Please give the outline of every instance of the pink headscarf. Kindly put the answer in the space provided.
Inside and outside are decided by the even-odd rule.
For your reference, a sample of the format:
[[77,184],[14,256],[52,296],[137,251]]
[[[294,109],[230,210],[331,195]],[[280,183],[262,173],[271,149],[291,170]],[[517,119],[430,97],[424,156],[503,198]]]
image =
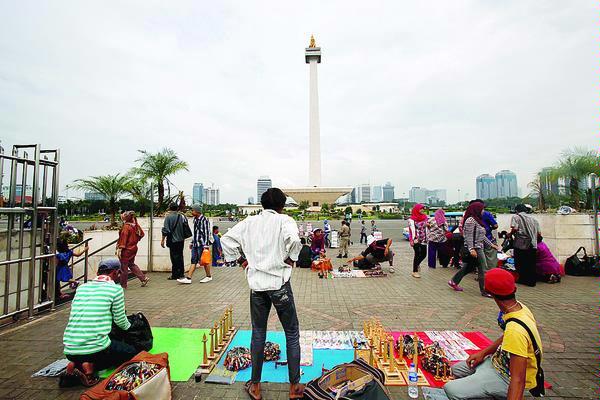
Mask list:
[[446,223],[447,221],[445,215],[445,211],[441,208],[437,210],[436,211],[434,215],[436,223],[440,226]]

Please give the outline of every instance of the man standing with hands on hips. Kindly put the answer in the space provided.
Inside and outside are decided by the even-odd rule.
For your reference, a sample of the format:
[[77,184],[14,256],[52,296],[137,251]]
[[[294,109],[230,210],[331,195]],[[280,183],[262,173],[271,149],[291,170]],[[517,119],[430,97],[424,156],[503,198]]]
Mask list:
[[285,333],[290,385],[289,399],[303,399],[304,385],[300,384],[300,359],[299,326],[290,280],[293,266],[302,247],[298,234],[298,229],[294,220],[283,212],[287,196],[278,188],[270,188],[261,196],[261,203],[264,209],[259,215],[250,216],[230,229],[221,239],[222,250],[227,262],[237,261],[244,267],[250,290],[250,301],[252,329],[251,351],[252,361],[252,378],[246,384],[246,390],[252,399],[262,399],[260,383],[264,358],[264,350],[269,312],[273,304]]

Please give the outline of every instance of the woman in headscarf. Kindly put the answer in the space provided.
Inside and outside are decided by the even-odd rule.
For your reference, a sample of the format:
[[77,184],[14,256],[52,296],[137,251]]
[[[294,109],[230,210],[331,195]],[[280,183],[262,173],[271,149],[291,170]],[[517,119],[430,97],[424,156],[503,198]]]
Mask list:
[[141,281],[142,286],[146,286],[149,280],[135,263],[135,259],[138,250],[137,243],[144,237],[144,233],[137,221],[134,211],[127,211],[121,214],[123,225],[119,233],[119,238],[117,244],[117,249],[116,254],[120,261],[121,265],[120,283],[124,290],[127,288],[128,276],[129,270]]
[[463,291],[459,284],[466,274],[474,270],[478,271],[479,277],[478,281],[481,295],[487,297],[492,296],[484,290],[484,276],[486,269],[487,263],[484,251],[484,247],[491,247],[500,250],[499,246],[491,242],[486,236],[486,232],[482,218],[485,205],[481,202],[473,202],[468,207],[463,217],[463,234],[464,238],[463,259],[463,265],[447,284],[456,291]]
[[427,251],[427,222],[428,218],[426,214],[426,207],[422,204],[416,204],[412,210],[411,216],[409,219],[409,242],[414,251],[413,268],[412,276],[416,278],[420,278],[419,269],[421,262],[425,259]]
[[536,259],[538,243],[538,236],[540,236],[540,227],[538,221],[527,214],[528,208],[524,204],[520,204],[515,207],[516,214],[513,215],[511,221],[511,232],[513,240],[515,268],[519,276],[517,282],[529,286],[535,286],[537,281],[536,270]]
[[447,267],[449,259],[445,263],[441,260],[447,258],[442,254],[447,241],[446,233],[448,232],[448,226],[444,210],[440,208],[435,213],[433,217],[429,218],[427,225],[428,253],[428,264],[429,268],[436,268],[437,258],[439,255],[442,266]]

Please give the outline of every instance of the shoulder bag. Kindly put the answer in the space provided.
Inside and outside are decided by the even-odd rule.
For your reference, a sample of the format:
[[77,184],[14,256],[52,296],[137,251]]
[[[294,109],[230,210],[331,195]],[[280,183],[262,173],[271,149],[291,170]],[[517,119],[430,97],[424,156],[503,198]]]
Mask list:
[[170,229],[170,231],[166,238],[166,243],[167,247],[171,247],[173,240],[172,241],[173,234],[177,227],[178,226],[181,215],[178,212],[176,222],[172,229]]
[[542,353],[532,332],[525,322],[515,318],[510,318],[506,321],[507,325],[510,322],[515,322],[522,326],[527,332],[531,340],[535,355],[537,364],[536,385],[534,388],[530,389],[530,392],[533,397],[542,397],[545,395],[545,391],[544,380],[545,382],[544,373],[541,363],[541,357]]
[[527,250],[533,247],[531,243],[533,239],[528,231],[527,227],[527,223],[522,215],[516,214],[523,222],[524,232],[519,232],[520,234],[515,235],[513,243],[513,248],[521,250]]

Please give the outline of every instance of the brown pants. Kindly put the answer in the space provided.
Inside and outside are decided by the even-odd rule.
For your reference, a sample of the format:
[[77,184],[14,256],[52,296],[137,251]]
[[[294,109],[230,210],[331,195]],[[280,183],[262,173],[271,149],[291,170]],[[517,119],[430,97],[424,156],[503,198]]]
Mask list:
[[125,257],[120,257],[121,267],[120,284],[124,290],[127,288],[128,276],[129,270],[141,281],[145,281],[145,276],[138,266],[135,263],[135,255],[131,256]]
[[339,255],[346,255],[348,254],[349,238],[347,237],[340,237],[340,242]]

